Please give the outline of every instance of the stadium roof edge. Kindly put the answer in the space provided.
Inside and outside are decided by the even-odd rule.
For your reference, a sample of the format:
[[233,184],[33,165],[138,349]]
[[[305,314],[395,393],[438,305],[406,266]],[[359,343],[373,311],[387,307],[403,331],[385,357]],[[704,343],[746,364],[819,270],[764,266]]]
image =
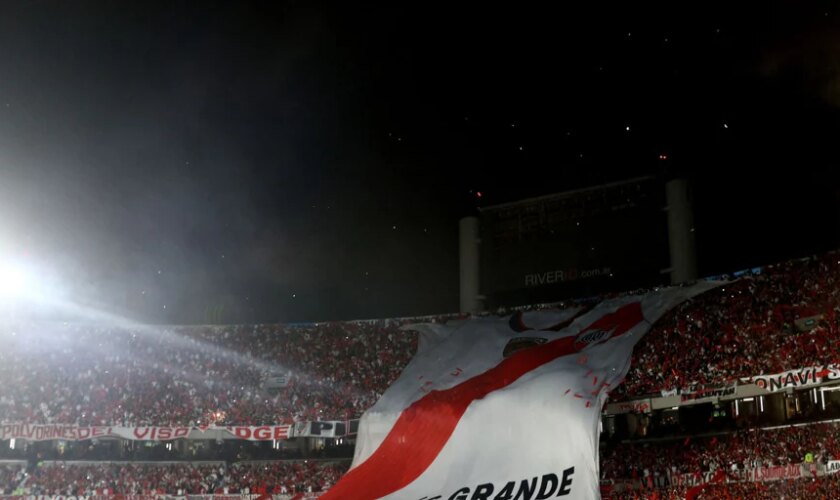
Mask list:
[[652,175],[648,175],[590,187],[549,194],[536,197],[528,198],[516,201],[493,205],[485,207],[480,207],[477,209],[481,212],[498,210],[515,206],[540,202],[553,199],[558,199],[595,191],[607,188],[617,187],[622,185],[657,179]]

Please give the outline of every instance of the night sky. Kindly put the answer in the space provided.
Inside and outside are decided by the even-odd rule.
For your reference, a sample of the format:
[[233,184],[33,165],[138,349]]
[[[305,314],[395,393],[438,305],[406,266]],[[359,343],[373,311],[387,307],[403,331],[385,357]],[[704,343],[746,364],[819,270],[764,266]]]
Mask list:
[[304,321],[396,316],[455,311],[458,306],[457,221],[476,207],[643,175],[686,175],[694,184],[700,269],[708,275],[822,251],[837,246],[840,148],[840,7],[836,2],[622,4],[621,9],[594,2],[552,10],[508,4],[462,6],[418,2],[403,6],[290,2],[54,2],[9,0],[0,3],[0,256],[27,260],[45,271],[73,300],[144,321],[174,323]]

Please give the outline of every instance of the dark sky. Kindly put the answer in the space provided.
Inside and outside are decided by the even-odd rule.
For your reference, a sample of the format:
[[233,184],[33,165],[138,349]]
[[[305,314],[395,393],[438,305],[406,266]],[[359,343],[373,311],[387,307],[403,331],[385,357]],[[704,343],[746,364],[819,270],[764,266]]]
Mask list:
[[840,10],[835,2],[622,4],[621,9],[595,2],[549,10],[535,6],[414,2],[399,7],[345,2],[54,2],[9,0],[0,3],[0,256],[22,257],[48,270],[74,299],[149,322],[296,321],[422,314],[457,310],[457,221],[479,202],[470,191],[482,191],[484,205],[642,175],[686,174],[694,183],[701,271],[711,274],[824,250],[837,245],[837,166],[840,159]]

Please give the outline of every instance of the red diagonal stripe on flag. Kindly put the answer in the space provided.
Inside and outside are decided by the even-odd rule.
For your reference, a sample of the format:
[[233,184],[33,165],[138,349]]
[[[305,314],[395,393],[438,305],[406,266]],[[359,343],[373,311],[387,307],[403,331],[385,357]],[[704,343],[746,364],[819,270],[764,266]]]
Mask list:
[[563,338],[517,352],[490,369],[449,389],[432,391],[403,410],[393,427],[378,448],[367,460],[348,472],[338,483],[322,496],[320,500],[369,500],[383,497],[399,490],[413,482],[431,465],[447,442],[467,408],[473,401],[482,399],[492,392],[508,386],[529,372],[560,357],[576,353],[588,344],[575,342],[584,333],[594,330],[611,331],[611,336],[598,342],[624,334],[643,320],[640,302],[632,302],[599,319],[576,336]]

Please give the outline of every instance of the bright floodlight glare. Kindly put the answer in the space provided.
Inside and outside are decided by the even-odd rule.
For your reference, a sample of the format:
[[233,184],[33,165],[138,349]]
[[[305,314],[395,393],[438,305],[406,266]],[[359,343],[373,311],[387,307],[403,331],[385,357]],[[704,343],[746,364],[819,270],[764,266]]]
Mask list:
[[27,294],[32,285],[27,272],[23,267],[8,263],[0,263],[0,297],[20,297]]

